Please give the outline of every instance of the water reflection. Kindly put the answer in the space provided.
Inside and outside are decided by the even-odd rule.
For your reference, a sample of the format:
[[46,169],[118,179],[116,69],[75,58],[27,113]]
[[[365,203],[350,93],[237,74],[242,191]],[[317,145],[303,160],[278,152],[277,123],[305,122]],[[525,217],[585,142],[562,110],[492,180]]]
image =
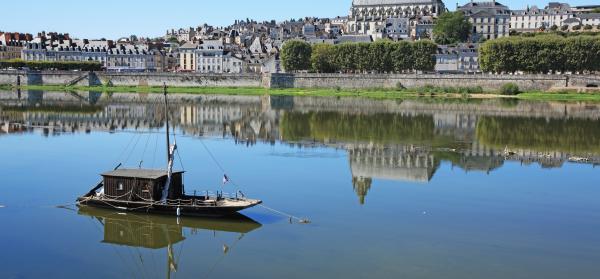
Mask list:
[[[165,250],[166,278],[170,278],[178,271],[181,254],[175,251],[175,245],[186,241],[186,230],[190,231],[191,236],[197,235],[200,230],[205,230],[215,232],[234,233],[239,234],[238,240],[242,239],[244,235],[260,228],[261,224],[245,216],[238,214],[225,219],[183,218],[176,218],[168,216],[136,214],[132,213],[116,213],[112,211],[88,207],[80,207],[78,214],[92,218],[99,223],[103,231],[103,238],[102,243],[130,248],[142,248],[156,250]],[[144,262],[151,262],[138,252],[139,261],[144,270]],[[227,255],[233,244],[223,244],[223,253]]]
[[[489,173],[503,167],[507,161],[540,165],[546,168],[560,168],[567,162],[597,166],[600,162],[600,104],[486,100],[427,100],[385,101],[348,98],[323,98],[173,95],[169,112],[176,126],[185,134],[195,136],[232,138],[236,143],[251,146],[259,142],[274,144],[280,142],[303,148],[323,146],[346,150],[352,175],[349,179],[362,204],[374,179],[427,183],[435,177],[436,172],[444,162],[468,172],[477,171]],[[165,112],[160,102],[160,96],[152,94],[102,94],[98,92],[52,93],[29,91],[20,96],[11,92],[0,93],[0,134],[39,132],[46,136],[75,132],[135,130],[144,131],[162,128]]]

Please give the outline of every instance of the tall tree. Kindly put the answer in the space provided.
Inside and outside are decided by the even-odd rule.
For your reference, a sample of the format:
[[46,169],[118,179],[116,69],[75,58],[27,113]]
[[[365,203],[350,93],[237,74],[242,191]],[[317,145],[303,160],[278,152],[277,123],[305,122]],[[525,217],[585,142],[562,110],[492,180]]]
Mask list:
[[454,12],[448,12],[444,13],[438,18],[435,26],[433,30],[433,36],[436,43],[441,44],[449,44],[463,42],[467,41],[471,33],[472,25],[460,10]]
[[333,45],[327,44],[318,44],[313,47],[312,52],[311,60],[312,68],[315,72],[324,73],[333,73],[338,71],[338,66],[335,61],[335,49]]
[[437,51],[437,46],[434,42],[427,40],[421,40],[412,44],[413,50],[413,59],[414,64],[413,69],[419,71],[433,71],[435,67],[436,63],[435,55]]
[[281,56],[282,64],[285,70],[291,72],[299,71],[304,70],[308,70],[311,66],[311,59],[312,49],[311,45],[303,41],[297,40],[291,40],[284,44],[281,52]]

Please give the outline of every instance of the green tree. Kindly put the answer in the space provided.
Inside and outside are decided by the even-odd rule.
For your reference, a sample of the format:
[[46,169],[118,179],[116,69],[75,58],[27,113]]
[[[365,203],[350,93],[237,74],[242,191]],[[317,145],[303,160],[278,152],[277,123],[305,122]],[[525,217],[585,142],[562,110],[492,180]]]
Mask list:
[[357,60],[357,64],[356,64],[358,72],[364,72],[369,71],[373,69],[373,61],[371,61],[370,51],[370,45],[373,43],[357,43],[355,46],[355,57]]
[[390,45],[390,59],[393,65],[393,71],[399,73],[411,70],[414,66],[414,60],[413,49],[411,43],[404,41],[399,41],[401,42],[394,43]]
[[437,19],[436,24],[433,30],[433,37],[436,43],[441,44],[449,44],[462,42],[466,42],[469,37],[471,33],[472,25],[460,10],[454,12],[448,12],[444,13]]
[[179,42],[177,38],[175,37],[170,37],[167,41],[171,43],[175,43],[179,44]]
[[390,53],[390,48],[391,42],[385,40],[381,40],[370,44],[369,49],[370,70],[381,73],[392,72],[393,70],[393,65]]
[[420,71],[430,71],[434,70],[436,62],[435,57],[437,50],[437,45],[429,40],[421,40],[416,42],[412,44],[413,52],[413,63],[414,61],[413,69]]
[[514,37],[491,40],[481,45],[479,49],[479,60],[481,68],[484,72],[503,73],[513,73],[517,71],[521,71],[529,73],[571,72],[575,73],[600,71],[600,37],[596,36],[588,36],[584,35],[564,37],[553,34],[545,34],[532,37]]
[[281,56],[282,64],[285,70],[291,72],[299,71],[304,70],[308,70],[311,66],[311,57],[312,49],[311,45],[303,41],[297,40],[291,40],[284,44],[281,52]]
[[335,60],[335,46],[328,44],[318,44],[313,46],[312,50],[311,61],[312,68],[315,72],[326,73],[333,73],[338,71],[338,65]]
[[355,50],[357,44],[351,43],[345,43],[340,45],[335,46],[334,56],[334,60],[337,68],[338,68],[344,72],[355,72],[357,69],[357,60],[355,56],[356,51]]

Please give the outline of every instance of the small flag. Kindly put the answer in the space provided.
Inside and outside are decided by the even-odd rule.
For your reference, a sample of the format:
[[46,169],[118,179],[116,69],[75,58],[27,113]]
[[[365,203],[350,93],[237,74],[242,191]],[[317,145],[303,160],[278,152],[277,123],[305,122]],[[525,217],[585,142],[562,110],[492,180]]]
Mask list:
[[223,185],[225,185],[230,182],[230,181],[229,177],[225,174],[224,173],[223,180]]

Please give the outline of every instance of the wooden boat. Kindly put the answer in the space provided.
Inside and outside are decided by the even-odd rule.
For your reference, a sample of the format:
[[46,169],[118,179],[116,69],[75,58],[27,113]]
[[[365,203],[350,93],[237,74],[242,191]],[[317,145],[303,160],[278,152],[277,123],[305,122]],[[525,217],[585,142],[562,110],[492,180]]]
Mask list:
[[[187,195],[184,190],[183,179],[184,171],[173,171],[174,159],[174,154],[177,148],[176,142],[172,145],[170,144],[169,125],[168,113],[167,112],[166,124],[167,166],[165,170],[140,169],[121,169],[120,164],[114,170],[103,173],[101,182],[86,194],[77,199],[77,205],[82,206],[89,206],[124,211],[164,214],[180,216],[224,216],[231,215],[239,211],[261,204],[260,200],[246,198],[240,191],[232,195],[226,195],[218,191],[214,195],[207,191],[202,195]],[[164,89],[165,103],[165,111],[168,111],[167,89],[165,85]]]

